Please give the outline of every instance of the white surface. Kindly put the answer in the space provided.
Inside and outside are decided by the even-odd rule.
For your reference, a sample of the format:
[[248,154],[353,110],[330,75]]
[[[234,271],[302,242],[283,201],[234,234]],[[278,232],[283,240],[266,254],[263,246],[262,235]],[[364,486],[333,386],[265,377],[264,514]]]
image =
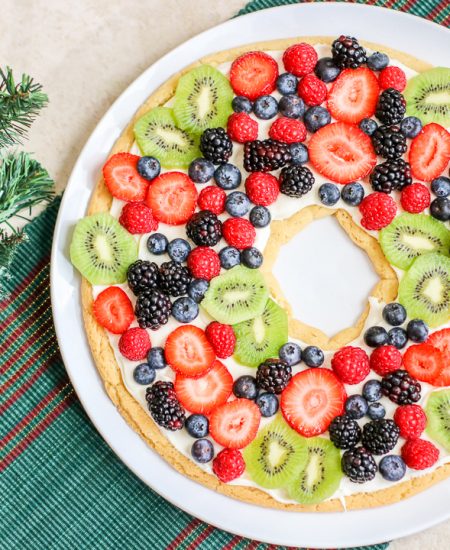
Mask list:
[[68,246],[73,226],[84,214],[99,170],[113,143],[136,109],[152,91],[174,72],[207,53],[254,41],[301,35],[336,35],[344,31],[364,39],[386,44],[430,61],[436,65],[450,65],[450,33],[443,28],[414,17],[378,8],[346,4],[304,4],[271,9],[229,21],[194,38],[174,50],[152,66],[126,90],[104,117],[88,141],[74,169],[62,203],[57,224],[52,255],[52,293],[54,308],[55,325],[65,364],[75,388],[88,414],[104,438],[123,461],[146,483],[174,504],[205,521],[229,531],[255,539],[283,545],[320,547],[353,546],[380,542],[417,532],[450,517],[450,481],[443,482],[413,498],[388,507],[337,514],[297,514],[262,508],[229,499],[193,482],[178,474],[145,444],[126,424],[105,393],[91,357],[82,324],[80,305],[80,280],[68,261]]

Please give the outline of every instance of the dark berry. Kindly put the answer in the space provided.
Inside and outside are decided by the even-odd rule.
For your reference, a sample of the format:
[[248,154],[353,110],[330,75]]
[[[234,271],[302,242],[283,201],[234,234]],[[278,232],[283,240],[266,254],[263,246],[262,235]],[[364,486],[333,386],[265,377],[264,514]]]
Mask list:
[[408,341],[408,337],[406,332],[403,328],[399,327],[394,327],[388,331],[388,345],[392,345],[398,349],[403,349]]
[[216,182],[217,186],[225,190],[232,190],[237,188],[240,186],[242,178],[240,170],[234,165],[229,163],[226,163],[219,166],[214,173],[214,178]]
[[278,111],[278,105],[277,101],[273,96],[267,95],[263,95],[256,99],[253,105],[253,111],[256,116],[257,117],[264,120],[267,120],[275,117]]
[[397,443],[400,433],[399,428],[393,420],[389,419],[381,419],[368,422],[364,425],[363,430],[362,441],[367,450],[376,455],[382,455],[387,453],[393,449]]
[[294,366],[300,363],[302,358],[302,351],[299,345],[293,342],[288,342],[282,346],[279,350],[279,358],[283,361],[290,366]]
[[205,246],[209,247],[214,246],[219,242],[222,236],[222,223],[214,213],[208,210],[203,210],[193,214],[186,225],[186,232],[188,237],[198,246]]
[[383,163],[376,165],[370,176],[370,182],[374,191],[389,193],[395,190],[400,190],[412,183],[409,163],[405,162],[403,159],[399,158],[400,159],[388,160]]
[[403,135],[408,138],[412,139],[420,133],[422,129],[422,124],[419,118],[412,116],[410,116],[403,119],[400,124],[400,129]]
[[133,377],[136,383],[143,385],[147,385],[151,384],[155,380],[156,374],[155,369],[151,367],[148,363],[142,363],[135,367],[133,373]]
[[146,390],[146,399],[151,415],[156,423],[166,429],[174,431],[182,429],[185,419],[185,413],[178,400],[175,392],[173,382],[158,381]]
[[284,390],[291,378],[292,374],[292,368],[286,363],[278,359],[268,359],[260,364],[257,370],[256,381],[259,388],[270,393],[279,394]]
[[280,192],[291,197],[298,198],[307,193],[312,189],[315,179],[311,171],[305,166],[292,165],[284,168],[281,171],[279,180],[280,182]]
[[209,421],[207,417],[203,415],[199,414],[193,414],[186,418],[185,425],[186,429],[189,435],[197,439],[202,438],[207,436],[209,432]]
[[407,314],[405,309],[402,305],[398,303],[393,302],[386,305],[383,309],[382,314],[383,318],[386,322],[392,326],[398,326],[404,323],[406,319]]
[[342,457],[341,464],[343,472],[352,482],[359,483],[364,483],[371,480],[375,477],[377,470],[377,465],[371,453],[363,447],[358,447],[345,451]]
[[270,212],[266,207],[262,206],[254,206],[251,210],[249,215],[249,219],[253,226],[257,228],[261,228],[265,227],[269,224],[271,220],[271,216]]
[[344,449],[349,449],[355,447],[361,438],[361,429],[356,421],[356,420],[345,414],[340,416],[335,417],[330,424],[329,429],[329,433],[330,439],[337,448]]
[[249,212],[251,204],[249,199],[247,195],[240,191],[234,191],[228,195],[225,204],[225,208],[227,212],[231,216],[236,217],[240,217],[244,216]]
[[182,323],[187,323],[191,322],[198,316],[199,312],[199,307],[197,303],[190,297],[185,296],[175,300],[172,306],[172,314],[174,318],[178,321]]
[[360,46],[356,38],[342,35],[332,43],[332,57],[335,64],[341,69],[348,68],[355,69],[366,63],[367,59],[366,52],[364,48]]
[[188,174],[192,181],[199,184],[203,184],[208,182],[213,176],[215,168],[213,162],[204,158],[199,158],[192,161],[188,169]]
[[319,59],[314,69],[314,72],[319,79],[326,83],[332,82],[338,77],[340,73],[340,69],[334,62],[332,58],[328,57],[323,58]]
[[368,409],[368,405],[366,400],[362,396],[358,395],[352,395],[347,398],[345,405],[345,410],[346,414],[355,419],[359,419],[363,418],[366,414]]
[[163,262],[159,269],[159,289],[171,296],[176,297],[185,295],[189,284],[192,278],[188,268],[175,261]]
[[372,53],[367,59],[367,66],[372,70],[376,71],[380,71],[385,68],[389,65],[389,57],[385,53],[377,52]]
[[329,112],[326,108],[319,106],[314,106],[307,109],[304,115],[304,122],[306,127],[309,132],[313,133],[325,126],[331,122],[331,116]]
[[127,281],[130,288],[135,295],[137,295],[145,290],[149,290],[158,286],[159,282],[159,269],[156,263],[142,260],[138,260],[129,266],[127,273]]
[[375,120],[374,120],[370,118],[365,118],[360,121],[359,126],[359,127],[366,135],[371,136],[372,136],[377,129],[378,125]]
[[232,105],[233,111],[239,113],[239,112],[243,112],[249,114],[252,110],[253,103],[247,98],[242,96],[235,96],[232,101]]
[[176,238],[169,243],[167,249],[168,254],[170,258],[174,261],[181,263],[186,261],[188,256],[191,251],[191,247],[189,243],[184,239],[180,238]]
[[378,402],[374,402],[374,403],[369,404],[367,414],[371,420],[378,420],[384,418],[386,414],[386,412],[385,408],[382,404]]
[[406,109],[406,103],[402,94],[393,88],[388,88],[381,93],[379,97],[376,109],[376,117],[384,124],[389,126],[395,124],[399,124],[403,119]]
[[191,453],[194,460],[199,463],[208,463],[213,459],[214,455],[214,449],[213,445],[210,440],[206,439],[197,439],[193,444],[191,449]]
[[195,302],[200,303],[203,299],[205,294],[209,287],[208,281],[204,279],[194,279],[189,283],[187,291],[188,296],[194,300]]
[[364,197],[365,192],[363,187],[360,183],[356,182],[352,182],[347,184],[343,186],[341,193],[341,197],[344,202],[350,206],[358,206],[362,201]]
[[164,353],[164,349],[160,347],[154,347],[149,350],[147,357],[147,361],[150,367],[157,370],[165,368],[168,366],[166,362]]
[[279,403],[278,399],[274,394],[270,393],[261,393],[256,399],[256,403],[258,406],[263,417],[270,417],[274,415],[278,412],[279,407]]
[[263,256],[261,252],[255,247],[249,247],[242,250],[241,255],[241,260],[242,264],[248,268],[253,269],[257,269],[262,265],[263,261]]
[[421,397],[421,385],[415,378],[411,377],[407,371],[399,369],[383,377],[381,382],[383,395],[387,396],[391,401],[399,405],[413,404],[419,401]]
[[302,359],[308,367],[319,367],[323,364],[324,360],[324,355],[323,351],[319,348],[315,346],[306,346],[302,352]]
[[304,115],[305,109],[305,105],[303,101],[299,96],[295,95],[285,95],[280,99],[278,107],[281,115],[290,118],[300,118]]
[[156,158],[149,156],[143,156],[138,160],[137,167],[138,172],[141,177],[148,180],[152,180],[160,174],[161,168],[160,162]]
[[258,140],[251,141],[244,144],[244,167],[247,172],[253,172],[258,171],[265,172],[275,170],[281,168],[291,161],[292,157],[289,149],[289,145],[276,140],[268,139],[262,141]]
[[256,399],[258,392],[255,378],[251,376],[247,375],[243,375],[235,380],[233,386],[233,392],[236,397],[240,398],[244,398],[252,400]]
[[406,464],[400,456],[394,455],[387,455],[382,458],[379,464],[379,470],[382,477],[388,481],[392,481],[393,482],[401,480],[404,476],[406,472]]
[[407,151],[406,138],[401,132],[399,126],[379,126],[372,136],[372,141],[376,154],[387,159],[396,159],[402,156]]
[[172,307],[170,299],[165,293],[158,289],[153,289],[142,292],[138,295],[135,308],[135,313],[138,323],[141,328],[149,328],[156,331],[160,326],[164,325],[168,322]]
[[309,159],[309,155],[307,147],[303,143],[297,142],[289,145],[289,151],[291,155],[291,164],[297,165],[301,165],[306,163]]
[[285,95],[295,94],[297,90],[298,82],[298,78],[294,75],[290,73],[284,73],[279,75],[277,79],[276,84],[277,89],[280,94]]
[[418,319],[414,319],[409,321],[406,328],[407,335],[409,339],[416,343],[422,343],[427,339],[429,331],[427,324],[422,320]]
[[450,194],[450,178],[444,177],[446,176],[442,176],[432,180],[431,185],[431,189],[434,194],[438,197],[448,197]]
[[163,234],[159,233],[154,233],[148,237],[147,244],[147,248],[150,253],[157,255],[161,255],[165,253],[167,249],[168,243],[168,239]]
[[219,256],[221,267],[228,270],[240,264],[241,262],[241,252],[235,247],[228,246],[219,251]]
[[385,328],[380,326],[374,326],[369,328],[368,328],[364,334],[364,340],[367,346],[375,348],[377,347],[382,346],[387,344],[388,336],[387,332]]
[[433,217],[440,221],[445,222],[450,220],[450,199],[446,197],[437,197],[431,202],[430,207],[430,212]]
[[382,398],[381,383],[377,380],[369,380],[363,385],[362,394],[366,401],[371,402],[377,401]]
[[318,193],[319,191],[319,196],[321,203],[327,206],[331,206],[335,205],[338,201],[340,197],[340,193],[338,188],[335,184],[329,183],[323,183],[319,188]]
[[233,146],[231,140],[223,128],[211,128],[205,130],[202,135],[200,141],[200,149],[206,159],[215,164],[225,164],[232,155]]

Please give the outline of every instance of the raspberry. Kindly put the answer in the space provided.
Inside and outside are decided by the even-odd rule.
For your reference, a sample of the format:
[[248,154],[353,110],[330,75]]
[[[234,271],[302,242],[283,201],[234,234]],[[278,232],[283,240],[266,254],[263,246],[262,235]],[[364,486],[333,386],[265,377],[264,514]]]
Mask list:
[[239,249],[247,248],[252,246],[256,237],[256,233],[255,229],[247,219],[241,218],[228,218],[223,224],[222,231],[223,229],[223,235],[226,241],[229,245]]
[[349,384],[357,384],[366,378],[370,371],[369,358],[364,350],[358,347],[346,346],[337,351],[334,355],[331,361],[331,365],[332,369],[342,382]]
[[422,470],[431,467],[438,459],[439,455],[439,451],[434,444],[429,441],[415,438],[417,439],[409,439],[402,448],[401,453],[403,459],[407,466],[416,470]]
[[214,186],[209,186],[201,190],[198,199],[198,205],[201,210],[208,210],[212,212],[217,215],[221,214],[224,211],[225,207],[226,194],[224,190],[218,187]]
[[242,143],[255,140],[258,138],[258,123],[247,114],[243,112],[238,113],[234,113],[228,118],[227,131],[231,139],[237,142]]
[[196,248],[190,252],[187,261],[187,265],[193,277],[205,279],[208,281],[220,274],[220,260],[218,254],[211,248],[201,246]]
[[151,209],[143,203],[127,203],[123,208],[119,220],[120,224],[131,234],[139,234],[148,233],[154,231],[158,228],[158,221],[153,216]]
[[411,213],[419,213],[426,209],[430,204],[430,192],[424,184],[418,183],[414,183],[404,188],[401,194],[400,202],[404,210]]
[[245,463],[240,451],[236,449],[224,449],[214,458],[212,466],[213,471],[219,479],[221,481],[225,483],[229,482],[241,476],[245,469]]
[[207,326],[205,333],[207,338],[212,346],[217,357],[223,359],[230,357],[234,352],[236,340],[236,337],[232,328],[230,325],[223,324],[214,321]]
[[283,53],[283,61],[285,69],[296,76],[303,76],[312,72],[318,60],[318,56],[315,50],[311,45],[304,43],[300,43],[291,46]]
[[412,404],[398,407],[394,415],[394,420],[400,429],[400,435],[406,439],[412,439],[420,437],[426,426],[427,418],[423,409],[418,405]]
[[370,368],[379,375],[384,376],[389,373],[401,368],[402,364],[402,356],[398,349],[391,345],[384,345],[375,349],[370,356]]
[[364,198],[359,207],[361,214],[362,214],[361,225],[368,230],[379,230],[385,227],[391,223],[395,216],[397,209],[394,199],[385,193],[381,192],[374,192]]
[[269,136],[273,139],[281,141],[285,143],[293,143],[305,141],[307,133],[305,125],[299,120],[286,117],[280,117],[274,121],[269,131]]
[[312,106],[317,106],[324,102],[327,97],[327,89],[326,85],[323,81],[319,79],[313,74],[309,74],[303,78],[300,82],[298,86],[298,94],[304,101],[307,105]]
[[405,89],[407,81],[405,74],[401,68],[394,66],[389,66],[382,70],[379,76],[379,85],[382,90],[390,88],[393,88],[401,93]]
[[135,361],[145,359],[151,347],[151,344],[149,336],[146,330],[138,327],[134,327],[125,331],[120,338],[118,346],[122,355],[131,361]]
[[267,206],[275,202],[279,193],[279,184],[277,178],[271,174],[260,172],[254,172],[248,176],[245,183],[246,192],[250,200],[255,204],[259,206]]

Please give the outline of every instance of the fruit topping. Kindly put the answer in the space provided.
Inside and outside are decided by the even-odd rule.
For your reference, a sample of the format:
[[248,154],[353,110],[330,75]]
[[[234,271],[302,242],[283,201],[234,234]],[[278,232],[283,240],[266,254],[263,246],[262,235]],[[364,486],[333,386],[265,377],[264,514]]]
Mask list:
[[396,409],[394,416],[394,420],[400,430],[400,435],[406,439],[411,439],[420,437],[425,429],[427,422],[427,418],[423,409],[418,405],[404,405]]
[[370,182],[374,191],[388,193],[390,193],[395,190],[401,190],[411,184],[412,180],[410,172],[410,165],[402,159],[398,158],[389,160],[377,165],[370,175]]
[[143,329],[136,326],[125,331],[121,336],[119,340],[118,347],[121,354],[130,361],[138,361],[146,358],[147,354],[150,349],[151,345],[150,339],[148,333]]
[[208,281],[220,274],[220,262],[218,254],[211,248],[201,246],[194,249],[189,254],[187,262],[188,267],[193,277],[207,280]]
[[134,318],[134,314],[133,307],[130,300],[126,294],[121,288],[112,286],[107,288],[100,293],[95,300],[93,306],[93,313],[98,323],[111,332],[115,334],[120,334],[127,330]]
[[439,457],[439,451],[434,444],[428,441],[416,438],[408,440],[403,446],[401,450],[402,457],[407,466],[416,470],[421,470],[429,468],[435,464]]
[[214,321],[206,327],[205,333],[208,340],[212,346],[217,357],[224,359],[229,357],[234,353],[236,341],[236,337],[232,327],[231,326]]
[[205,130],[201,137],[200,144],[200,149],[206,159],[216,164],[222,164],[227,163],[232,154],[233,146],[230,138],[222,127],[217,128],[213,128]]
[[435,378],[439,377],[443,370],[445,363],[442,355],[440,351],[429,344],[421,343],[421,344],[411,345],[406,351],[403,358],[405,368],[412,376],[421,381],[433,384]]
[[359,207],[362,216],[361,225],[368,230],[379,230],[389,225],[393,220],[397,211],[397,206],[393,198],[381,192],[374,192],[364,198]]
[[346,414],[344,414],[334,418],[330,424],[329,431],[330,439],[337,448],[342,449],[349,449],[355,447],[361,439],[361,429],[355,419]]
[[219,480],[225,483],[229,482],[241,476],[245,469],[245,462],[239,450],[233,449],[224,449],[218,453],[218,454],[214,459],[212,468]]
[[253,401],[242,398],[237,399],[220,405],[213,410],[210,416],[210,433],[213,439],[221,445],[230,449],[240,449],[247,446],[250,442],[254,440],[259,427],[261,416],[259,408]]
[[367,377],[370,371],[369,358],[364,350],[358,347],[346,346],[338,350],[333,356],[331,360],[331,366],[334,372],[341,381],[347,384],[355,384],[359,383]]
[[278,76],[278,64],[271,56],[261,51],[254,51],[243,54],[232,62],[230,73],[230,79],[231,85],[236,95],[243,96],[251,100],[256,100],[260,95],[269,94],[274,90]]
[[334,63],[341,69],[346,68],[356,69],[367,62],[366,50],[360,45],[355,37],[340,35],[332,44],[332,55]]
[[450,127],[450,68],[437,67],[423,72],[409,79],[404,93],[407,104],[407,114],[420,118],[426,124],[432,122],[439,124],[445,127]]
[[298,87],[298,94],[305,103],[306,105],[313,106],[318,106],[326,100],[328,94],[327,85],[313,74],[309,74],[302,78]]
[[139,156],[124,152],[118,153],[111,156],[103,167],[103,176],[107,187],[111,195],[121,200],[129,202],[142,202],[145,198],[149,185],[149,181],[141,176],[138,171],[138,166]]
[[185,413],[179,402],[175,393],[173,382],[162,381],[158,381],[146,390],[146,399],[150,413],[155,422],[162,427],[171,431],[179,430],[183,428],[185,417]]
[[165,346],[165,356],[167,361],[175,372],[188,377],[196,377],[201,376],[210,370],[215,360],[215,353],[203,330],[193,325],[186,325],[178,328],[169,334]]
[[186,225],[186,235],[198,246],[213,246],[218,243],[222,236],[222,222],[217,217],[217,215],[208,210],[203,210],[193,214]]
[[258,140],[248,142],[244,144],[244,167],[247,172],[265,172],[279,169],[286,165],[292,158],[288,145],[279,141],[270,139],[267,139],[262,141]]
[[232,140],[241,143],[254,140],[258,138],[258,123],[245,113],[234,113],[228,118],[227,129],[228,134]]
[[197,201],[197,191],[193,182],[186,174],[179,172],[166,172],[155,178],[149,188],[146,201],[154,216],[160,222],[170,225],[181,225],[186,223],[192,215],[195,209]]
[[392,88],[400,92],[401,92],[405,89],[407,82],[406,76],[403,70],[398,67],[392,65],[383,69],[380,74],[378,79],[381,90]]
[[389,419],[382,419],[378,420],[374,420],[365,424],[363,428],[362,441],[363,444],[366,449],[373,454],[378,455],[382,455],[391,451],[397,443],[400,433],[399,428],[393,420]]
[[409,153],[409,161],[411,165],[411,171],[413,176],[425,182],[429,182],[441,175],[443,171],[447,166],[450,160],[450,133],[443,127],[434,123],[430,123],[423,127],[422,132],[412,141]]
[[377,119],[384,124],[389,126],[395,124],[399,124],[404,117],[406,109],[406,103],[402,94],[393,88],[389,88],[381,92],[378,100],[375,113]]
[[247,219],[239,218],[227,218],[223,224],[222,229],[224,238],[228,244],[240,250],[252,246],[256,237],[256,232],[254,227]]
[[426,186],[420,183],[413,183],[415,184],[409,185],[402,190],[400,202],[404,210],[408,212],[417,214],[423,212],[430,204],[430,192]]
[[313,71],[318,59],[317,53],[312,45],[305,43],[299,43],[291,46],[284,52],[282,60],[286,71],[298,77],[305,76]]
[[352,449],[351,449],[344,452],[341,463],[344,474],[354,483],[364,483],[373,479],[374,479],[378,468],[372,455],[368,450],[363,447],[357,447]]
[[277,178],[273,175],[261,172],[252,172],[247,178],[245,182],[245,189],[249,199],[253,203],[260,206],[268,206],[276,201],[279,194],[279,184]]
[[396,347],[389,345],[385,345],[378,347],[371,353],[370,360],[370,368],[379,375],[382,376],[399,369],[402,367],[402,356]]
[[445,389],[433,392],[429,396],[426,404],[425,411],[428,421],[426,431],[429,437],[444,447],[448,451],[450,451],[450,389]]
[[405,405],[415,403],[419,401],[421,397],[421,385],[415,378],[411,377],[407,371],[400,369],[384,376],[381,382],[383,395],[387,396],[391,401],[400,405]]
[[280,175],[280,192],[288,196],[295,198],[299,198],[310,191],[314,185],[315,179],[311,171],[305,166],[292,165],[282,168]]
[[143,328],[149,328],[152,330],[156,330],[167,323],[172,309],[172,305],[168,296],[163,292],[156,288],[143,291],[138,295],[135,308],[135,314],[140,327]]

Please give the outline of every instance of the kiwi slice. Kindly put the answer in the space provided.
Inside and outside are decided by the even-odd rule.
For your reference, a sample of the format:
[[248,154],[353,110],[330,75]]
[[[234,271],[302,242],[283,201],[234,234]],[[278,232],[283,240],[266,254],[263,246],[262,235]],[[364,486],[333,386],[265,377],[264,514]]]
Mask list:
[[400,282],[398,298],[400,303],[406,308],[409,317],[422,319],[432,327],[436,327],[450,321],[450,259],[440,254],[427,254],[416,259],[409,270],[405,274]]
[[427,426],[426,431],[430,438],[434,440],[450,452],[450,388],[438,391],[432,392],[428,398],[425,410],[427,418]]
[[202,65],[193,69],[180,78],[177,87],[173,107],[174,114],[179,127],[196,134],[201,134],[205,129],[225,126],[232,109],[231,103],[234,96],[229,80],[219,71],[210,65]]
[[410,116],[415,116],[421,119],[424,124],[435,122],[447,128],[450,124],[450,68],[437,67],[423,72],[412,78],[408,82],[404,94],[406,102],[406,114]]
[[102,213],[86,217],[78,222],[74,231],[70,248],[70,254],[71,262],[90,283],[99,285],[114,284],[125,282],[128,266],[138,259],[138,244],[131,234],[126,231],[115,218],[108,213]]
[[198,138],[186,131],[178,127],[173,113],[172,109],[163,107],[158,107],[151,110],[138,119],[134,126],[134,134],[138,145],[143,155],[153,156],[157,158],[164,168],[188,167],[191,161],[200,156],[198,145]]
[[233,325],[233,329],[236,336],[236,343],[234,355],[235,360],[244,365],[252,367],[257,367],[266,359],[270,357],[278,356],[278,352],[281,346],[287,342],[288,338],[288,321],[286,311],[269,298],[262,313],[249,320]]
[[387,259],[394,265],[402,269],[408,269],[416,258],[424,254],[436,252],[446,255],[449,255],[450,245],[450,232],[443,223],[426,214],[416,214],[404,213],[393,220],[393,222],[380,231],[379,238],[380,244]]
[[341,458],[339,450],[328,440],[320,437],[311,438],[305,439],[306,449],[306,459],[303,463],[299,474],[290,484],[288,488],[289,496],[294,500],[303,504],[316,504],[333,495],[338,488],[342,477],[341,462]]
[[268,298],[268,290],[263,276],[260,271],[246,268],[242,266],[236,266],[222,275],[218,276],[211,280],[210,285],[201,304],[208,314],[221,323],[229,324],[233,324],[248,320],[262,313]]

